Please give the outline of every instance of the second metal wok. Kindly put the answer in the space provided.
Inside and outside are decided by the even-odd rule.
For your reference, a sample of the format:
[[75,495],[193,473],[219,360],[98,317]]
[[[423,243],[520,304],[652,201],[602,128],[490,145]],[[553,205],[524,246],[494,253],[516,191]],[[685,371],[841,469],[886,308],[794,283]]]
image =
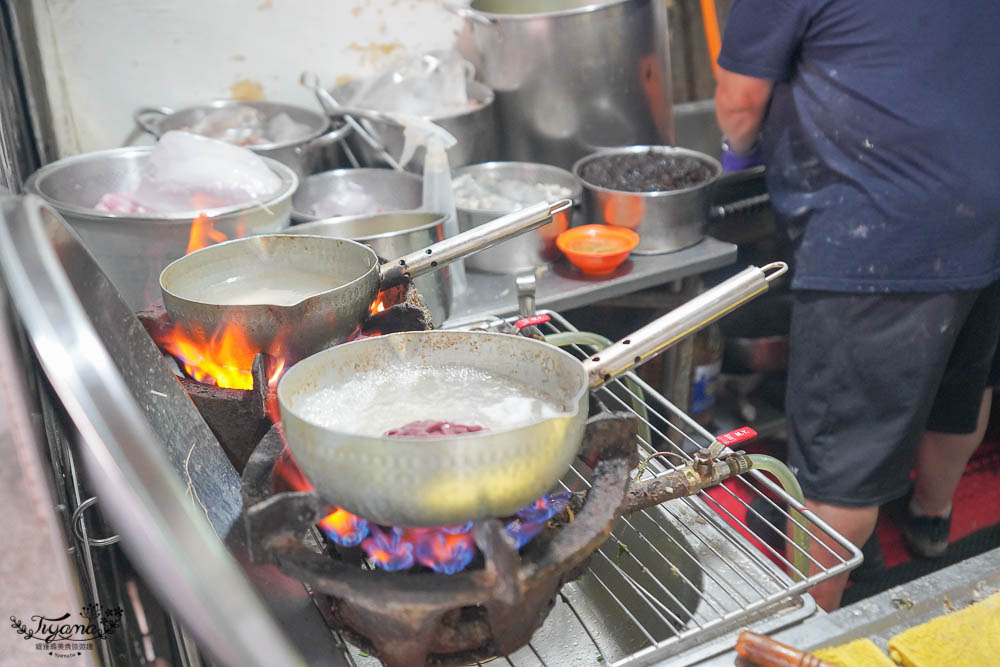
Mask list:
[[569,199],[549,204],[544,201],[381,265],[375,251],[363,244],[345,239],[309,235],[269,234],[238,239],[203,248],[172,262],[161,272],[160,283],[164,304],[173,322],[206,339],[222,332],[224,326],[236,327],[254,348],[293,362],[328,346],[347,341],[365,319],[379,291],[434,270],[460,258],[541,226],[555,214],[573,205]]
[[[510,515],[551,489],[568,470],[580,444],[587,416],[589,391],[632,368],[768,289],[769,283],[788,268],[778,263],[761,268],[750,267],[583,362],[553,345],[520,336],[474,332],[427,331],[392,334],[348,343],[317,353],[289,369],[277,386],[281,417],[287,443],[298,464],[325,500],[381,524],[411,526],[456,525],[468,521]],[[389,421],[426,410],[427,418],[448,420],[448,409],[460,410],[470,401],[500,404],[506,397],[502,391],[485,398],[474,384],[483,376],[509,379],[512,392],[525,387],[552,405],[551,416],[497,426],[476,433],[425,438],[394,438],[326,427],[315,411],[317,405],[328,411],[385,411],[379,417]],[[326,398],[352,380],[380,373],[388,376],[421,375],[444,367],[467,379],[450,388],[446,402],[428,392],[381,393],[362,387],[343,404]]]

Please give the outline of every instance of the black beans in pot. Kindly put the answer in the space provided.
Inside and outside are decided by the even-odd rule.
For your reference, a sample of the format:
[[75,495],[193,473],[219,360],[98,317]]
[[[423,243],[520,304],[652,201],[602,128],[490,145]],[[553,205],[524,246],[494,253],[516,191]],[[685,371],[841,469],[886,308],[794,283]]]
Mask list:
[[696,157],[684,155],[675,155],[653,150],[641,152],[598,156],[585,163],[580,169],[580,177],[589,184],[607,189],[630,192],[652,192],[676,190],[692,187],[710,180],[714,174],[712,167]]

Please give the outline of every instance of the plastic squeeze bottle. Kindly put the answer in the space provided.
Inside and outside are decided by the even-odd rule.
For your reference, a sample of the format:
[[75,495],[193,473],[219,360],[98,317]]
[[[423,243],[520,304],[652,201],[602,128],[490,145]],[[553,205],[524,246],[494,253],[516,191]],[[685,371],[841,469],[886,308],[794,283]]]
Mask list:
[[[454,136],[442,128],[424,119],[418,117],[395,114],[396,118],[404,127],[404,145],[399,161],[400,165],[408,164],[418,146],[425,146],[425,154],[423,171],[422,209],[445,215],[444,229],[446,237],[451,237],[459,233],[456,210],[453,197],[451,173],[446,150],[457,143]],[[449,268],[452,290],[455,295],[464,293],[468,287],[463,260],[450,263]]]

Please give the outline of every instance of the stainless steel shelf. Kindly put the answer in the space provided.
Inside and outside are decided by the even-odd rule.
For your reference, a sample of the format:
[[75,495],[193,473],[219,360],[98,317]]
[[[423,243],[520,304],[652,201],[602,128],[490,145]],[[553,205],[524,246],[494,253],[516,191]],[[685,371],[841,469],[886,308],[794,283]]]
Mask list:
[[[694,246],[674,252],[658,255],[632,256],[611,275],[603,277],[587,276],[563,259],[556,263],[536,270],[536,302],[538,307],[564,311],[684,278],[728,265],[736,260],[737,246],[708,237]],[[455,297],[450,318],[444,323],[444,328],[451,328],[492,316],[503,316],[517,312],[517,293],[513,275],[490,274],[468,271],[468,291]]]

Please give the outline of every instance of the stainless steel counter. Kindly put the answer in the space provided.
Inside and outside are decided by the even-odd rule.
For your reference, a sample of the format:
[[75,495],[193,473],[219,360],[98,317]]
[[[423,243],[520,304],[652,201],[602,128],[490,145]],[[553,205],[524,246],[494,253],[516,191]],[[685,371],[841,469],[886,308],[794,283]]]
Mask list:
[[[536,303],[539,308],[565,311],[691,276],[730,264],[735,261],[738,246],[709,238],[687,249],[655,256],[633,256],[609,276],[601,277],[587,276],[563,259],[552,265],[536,270]],[[514,275],[490,274],[468,271],[468,292],[455,298],[451,315],[444,326],[451,327],[497,315],[507,315],[517,312],[517,294]]]
[[[776,640],[806,651],[843,644],[858,638],[869,638],[885,652],[891,638],[909,628],[977,602],[1000,590],[1000,546],[992,550],[934,572],[828,614],[818,610],[814,616],[802,623],[770,635]],[[736,665],[735,651],[729,651],[702,662],[688,659],[684,664],[702,667],[720,667]],[[731,647],[735,642],[737,632],[724,639]]]

